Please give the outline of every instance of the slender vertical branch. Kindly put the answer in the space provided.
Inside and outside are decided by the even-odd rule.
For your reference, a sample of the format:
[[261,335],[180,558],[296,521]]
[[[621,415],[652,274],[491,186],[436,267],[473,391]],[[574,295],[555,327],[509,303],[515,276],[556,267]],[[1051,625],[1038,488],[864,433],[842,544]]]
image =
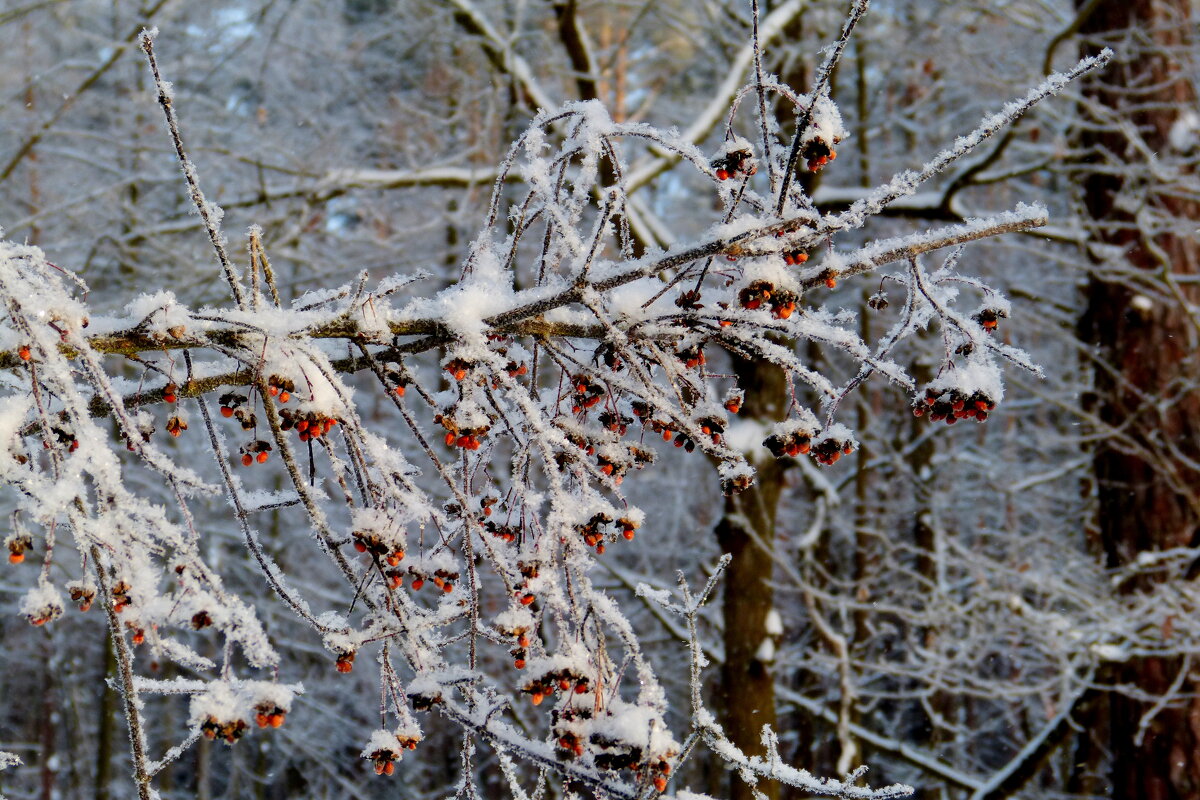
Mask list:
[[851,6],[838,39],[818,71],[816,81],[808,102],[798,119],[777,200],[775,211],[776,215],[782,217],[784,211],[789,190],[805,135],[812,121],[813,112],[820,97],[827,92],[832,75],[857,24],[867,9],[870,0],[852,0]]
[[159,102],[163,109],[174,147],[188,187],[190,196],[201,218],[233,296],[239,308],[246,308],[244,295],[224,246],[224,239],[220,229],[220,220],[223,213],[219,208],[207,201],[199,185],[196,169],[185,151],[174,107],[172,87],[163,80],[155,57],[152,31],[144,31],[139,38],[139,43],[146,56],[154,78]]

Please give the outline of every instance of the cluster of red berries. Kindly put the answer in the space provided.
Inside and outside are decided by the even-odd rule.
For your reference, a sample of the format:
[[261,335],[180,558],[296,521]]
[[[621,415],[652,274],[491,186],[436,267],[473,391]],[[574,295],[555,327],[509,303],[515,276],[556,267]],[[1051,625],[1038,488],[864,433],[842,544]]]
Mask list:
[[89,585],[81,583],[73,583],[68,585],[68,593],[72,602],[76,603],[79,611],[84,612],[88,611],[91,607],[95,599],[96,593],[95,588]]
[[177,414],[172,414],[168,419],[165,426],[167,431],[171,436],[176,437],[180,436],[182,432],[188,428],[187,422]]
[[257,421],[256,416],[248,406],[246,395],[235,392],[226,392],[218,398],[221,416],[227,418],[236,418],[241,425],[243,430],[250,430],[254,428]]
[[977,390],[968,394],[957,389],[936,389],[931,387],[926,389],[924,397],[913,405],[914,416],[923,416],[927,413],[931,421],[938,422],[944,421],[948,425],[954,424],[960,419],[972,418],[979,422],[986,421],[990,412],[995,408],[996,402],[985,392]]
[[779,319],[787,319],[794,313],[798,300],[797,294],[791,290],[775,287],[774,283],[764,280],[756,280],[741,289],[739,293],[739,305],[748,310],[755,310],[760,308],[765,304],[769,307],[773,316]]
[[540,566],[538,560],[519,560],[516,565],[522,579],[514,585],[514,597],[521,606],[529,606],[535,601],[536,597],[528,583],[539,576]]
[[302,412],[293,412],[289,409],[281,409],[280,414],[280,428],[285,431],[295,429],[298,433],[298,438],[303,442],[318,438],[329,432],[340,421],[336,418],[319,412],[311,411],[306,413]]
[[753,176],[757,171],[757,166],[754,162],[750,150],[736,150],[715,159],[711,164],[718,179],[723,181],[738,175]]
[[128,582],[121,580],[114,585],[111,591],[113,607],[114,611],[119,613],[132,604],[132,600],[129,594],[132,588]]
[[498,524],[493,521],[489,520],[483,523],[484,529],[492,535],[500,539],[506,543],[510,543],[516,540],[519,531],[514,525]]
[[656,790],[661,793],[666,790],[667,778],[671,772],[671,766],[665,758],[651,759],[643,762],[643,752],[641,747],[632,743],[593,733],[591,737],[591,743],[602,750],[594,755],[595,765],[601,769],[614,770],[629,769],[652,782]]
[[374,770],[376,775],[385,775],[389,776],[393,774],[395,769],[395,763],[399,755],[387,749],[381,749],[372,752],[369,757],[373,762]]
[[227,743],[232,744],[239,740],[246,733],[247,725],[243,719],[237,719],[229,721],[222,721],[210,715],[200,726],[201,733],[207,740],[214,740],[218,738],[224,739]]
[[472,363],[460,358],[455,357],[446,362],[443,369],[450,374],[456,381],[464,381],[474,365]]
[[806,263],[809,259],[808,253],[800,250],[783,251],[783,258],[786,265],[800,265]]
[[352,671],[357,651],[350,649],[338,651],[335,663],[335,668],[338,673],[348,673]]
[[5,541],[5,545],[9,551],[8,559],[10,563],[16,564],[21,563],[25,560],[26,552],[32,548],[33,544],[30,534],[21,533],[19,534],[12,534],[7,537]]
[[286,710],[270,702],[259,704],[255,709],[256,713],[255,718],[256,723],[259,728],[279,728],[284,724],[287,712]]
[[633,418],[611,411],[606,411],[599,414],[598,421],[601,426],[607,430],[618,434],[622,436],[627,433],[628,425],[632,423]]
[[826,436],[815,442],[810,452],[813,458],[823,465],[830,466],[836,463],[842,456],[851,454],[855,450],[853,441],[849,439],[843,439],[833,436]]
[[726,421],[716,416],[706,416],[697,420],[697,424],[703,434],[709,437],[714,444],[720,444],[725,428]]
[[[399,758],[400,754],[385,746],[371,752],[366,758],[372,761],[375,774],[390,776],[394,774],[395,768],[395,763]],[[419,739],[411,736],[397,736],[396,740],[400,747],[409,750],[415,750]]]
[[243,466],[250,466],[255,463],[263,464],[267,461],[272,448],[269,442],[260,439],[241,446],[240,451],[241,455],[240,459]]
[[814,434],[811,430],[799,423],[795,423],[792,427],[773,434],[763,441],[763,445],[775,458],[792,457],[809,453],[811,449],[811,441]]
[[521,691],[530,695],[531,702],[535,705],[540,705],[544,699],[552,695],[557,690],[565,692],[572,691],[578,694],[586,693],[589,689],[589,678],[570,669],[563,668],[547,672],[526,682]]
[[686,369],[692,369],[707,364],[703,350],[702,344],[692,344],[694,345],[685,346],[676,351],[676,357],[684,364]]
[[593,381],[591,377],[585,374],[580,374],[572,377],[572,413],[578,414],[598,404],[607,392],[604,386],[597,382]]
[[852,439],[829,434],[819,436],[804,422],[794,422],[780,429],[763,441],[763,445],[777,458],[790,457],[807,454],[823,465],[833,465],[843,456],[854,452],[854,445]]
[[415,592],[422,589],[427,579],[446,594],[454,590],[456,581],[460,578],[459,572],[443,568],[438,568],[433,571],[432,575],[428,574],[423,570],[415,566],[409,566],[408,571],[413,577],[410,585]]
[[27,619],[30,624],[34,626],[41,626],[56,619],[62,615],[63,611],[62,607],[54,602],[46,602],[26,615]]
[[614,539],[618,535],[627,540],[632,540],[635,536],[635,531],[641,526],[638,522],[626,516],[615,520],[606,513],[596,513],[588,521],[579,527],[578,531],[587,546],[595,547],[597,553],[602,555],[605,550],[605,540]]
[[516,646],[510,650],[510,654],[514,659],[514,669],[521,670],[526,667],[527,649],[531,644],[528,636],[529,628],[525,625],[518,624],[508,627],[498,627],[499,632],[504,636],[513,639]]
[[275,397],[282,403],[287,403],[290,399],[295,390],[294,382],[290,379],[276,374],[271,374],[268,379],[268,392],[271,397]]
[[452,414],[439,414],[434,417],[435,423],[440,424],[446,431],[444,439],[446,445],[474,451],[480,449],[482,438],[486,436],[490,429],[490,425],[484,425],[472,427],[466,427],[460,426]]
[[354,548],[360,553],[368,553],[385,561],[387,565],[393,567],[398,566],[405,556],[404,550],[391,544],[385,543],[376,531],[355,530],[352,535]]
[[[810,140],[804,144],[800,155],[805,161],[808,169],[814,172],[818,171],[831,161],[836,159],[837,154],[830,143],[818,137]],[[832,143],[836,144],[836,140]]]
[[633,401],[630,406],[633,413],[642,423],[644,427],[650,428],[653,432],[661,434],[664,441],[670,441],[675,431],[673,424],[668,421],[656,420],[652,418],[652,413],[649,404],[643,401]]

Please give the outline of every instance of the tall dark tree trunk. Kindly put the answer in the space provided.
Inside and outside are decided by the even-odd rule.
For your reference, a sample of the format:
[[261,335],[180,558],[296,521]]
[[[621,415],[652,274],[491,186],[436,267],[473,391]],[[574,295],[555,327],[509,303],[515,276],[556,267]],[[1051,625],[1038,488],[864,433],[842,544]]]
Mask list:
[[[759,659],[759,649],[766,635],[766,617],[773,605],[772,575],[775,556],[776,514],[785,477],[783,463],[772,459],[755,465],[758,470],[755,487],[727,498],[724,513],[715,530],[721,550],[733,556],[724,581],[723,614],[725,659],[723,665],[719,706],[722,726],[732,742],[749,754],[762,754],[761,735],[763,725],[776,725],[774,678],[769,664]],[[740,415],[766,423],[782,419],[786,413],[786,382],[782,369],[764,361],[752,361],[733,357],[733,367],[746,396]],[[734,800],[753,800],[753,791],[734,775],[728,796]],[[779,785],[773,782],[756,787],[772,800],[779,798]]]
[[[1085,205],[1095,225],[1095,239],[1124,253],[1117,270],[1099,266],[1090,279],[1081,333],[1097,350],[1095,413],[1108,426],[1119,427],[1123,435],[1104,440],[1094,452],[1098,499],[1096,544],[1111,568],[1131,564],[1142,552],[1200,545],[1200,473],[1195,468],[1200,451],[1200,361],[1195,321],[1187,316],[1182,301],[1197,303],[1196,285],[1175,279],[1199,273],[1200,250],[1195,239],[1178,231],[1194,230],[1200,209],[1157,181],[1162,173],[1143,162],[1143,151],[1162,159],[1175,159],[1169,133],[1183,112],[1195,108],[1197,98],[1178,59],[1193,56],[1196,44],[1191,0],[1101,0],[1079,28],[1089,54],[1108,43],[1119,53],[1112,67],[1088,85],[1085,98],[1106,111],[1097,111],[1080,138],[1095,168],[1084,180]],[[1176,699],[1160,710],[1139,736],[1140,726],[1154,701],[1115,694],[1091,727],[1108,735],[1110,797],[1167,800],[1200,797],[1200,681],[1186,677]],[[1184,665],[1179,659],[1141,658],[1115,667],[1114,681],[1135,686],[1152,696],[1166,693]],[[1149,591],[1149,579],[1127,585],[1129,592]],[[1095,776],[1077,776],[1074,783],[1096,785]],[[1131,146],[1131,130],[1144,142],[1144,149]],[[1169,220],[1193,220],[1171,230]]]

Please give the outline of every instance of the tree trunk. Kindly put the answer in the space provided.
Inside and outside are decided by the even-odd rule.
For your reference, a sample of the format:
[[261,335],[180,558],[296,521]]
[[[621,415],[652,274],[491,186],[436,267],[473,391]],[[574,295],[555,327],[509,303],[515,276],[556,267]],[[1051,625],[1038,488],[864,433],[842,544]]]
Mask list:
[[[1109,43],[1119,53],[1112,66],[1085,88],[1085,96],[1113,117],[1091,126],[1079,137],[1096,169],[1084,178],[1085,206],[1095,225],[1095,239],[1124,253],[1116,270],[1097,269],[1090,278],[1081,334],[1096,348],[1095,412],[1106,426],[1120,426],[1123,435],[1102,440],[1093,454],[1098,497],[1097,545],[1111,568],[1132,564],[1141,552],[1200,545],[1200,473],[1195,468],[1200,451],[1200,364],[1195,323],[1187,315],[1180,301],[1197,302],[1196,287],[1175,283],[1177,276],[1197,274],[1197,242],[1177,233],[1196,224],[1168,228],[1171,221],[1200,219],[1198,207],[1154,180],[1155,173],[1130,144],[1132,129],[1161,160],[1174,158],[1169,133],[1182,112],[1196,105],[1196,96],[1177,60],[1194,48],[1190,0],[1101,0],[1080,28],[1088,54]],[[1111,797],[1173,800],[1200,796],[1200,683],[1191,676],[1183,681],[1178,699],[1157,712],[1139,741],[1139,726],[1155,701],[1113,694],[1095,728],[1109,732]],[[1152,695],[1166,694],[1183,664],[1177,659],[1139,658],[1120,666],[1115,679]],[[1149,591],[1149,579],[1128,585],[1129,592]]]
[[[784,468],[781,461],[773,459],[757,464],[756,485],[749,490],[726,498],[724,515],[715,529],[721,549],[733,556],[724,580],[723,612],[725,660],[723,666],[719,705],[722,725],[731,741],[748,754],[762,754],[761,735],[763,725],[776,725],[774,679],[769,665],[759,658],[759,650],[766,635],[765,619],[773,604],[772,574],[774,565],[776,513],[784,479]],[[746,395],[740,415],[766,424],[784,418],[786,411],[786,382],[782,370],[770,363],[733,357],[733,368]],[[755,794],[735,775],[728,796],[733,800],[753,800]],[[779,798],[779,785],[773,782],[760,784],[758,788],[771,800]]]

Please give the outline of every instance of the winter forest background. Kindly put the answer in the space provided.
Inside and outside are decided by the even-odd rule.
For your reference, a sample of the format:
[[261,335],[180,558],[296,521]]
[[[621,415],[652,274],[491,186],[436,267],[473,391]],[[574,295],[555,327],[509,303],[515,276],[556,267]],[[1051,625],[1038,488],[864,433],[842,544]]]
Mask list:
[[0,792],[10,798],[649,797],[883,797],[1200,798],[1200,330],[1198,6],[1193,0],[873,0],[321,0],[0,0],[0,472],[8,561],[0,573]]

